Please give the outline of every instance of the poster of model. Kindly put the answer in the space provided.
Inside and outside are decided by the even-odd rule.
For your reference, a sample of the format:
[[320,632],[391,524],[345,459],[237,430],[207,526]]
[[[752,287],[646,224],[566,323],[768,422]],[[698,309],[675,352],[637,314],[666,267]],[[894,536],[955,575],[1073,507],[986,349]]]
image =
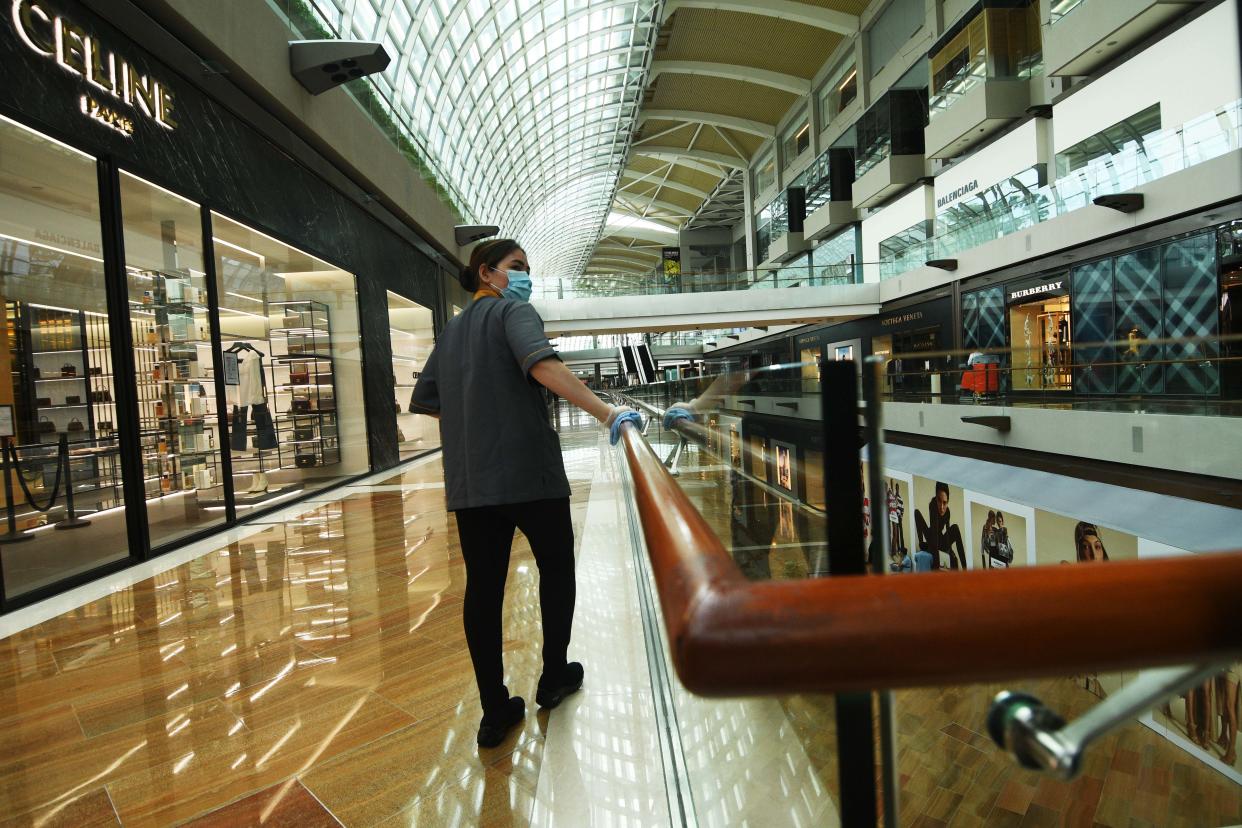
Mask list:
[[965,492],[969,510],[969,525],[966,529],[966,536],[971,546],[971,568],[1006,568],[1031,564],[1034,542],[1034,510],[1029,507],[972,492]]
[[889,572],[920,571],[911,552],[909,529],[912,525],[910,516],[907,512],[911,505],[912,476],[888,471],[884,479],[885,490],[880,498],[871,500],[872,506],[873,531],[886,531],[889,556]]
[[961,522],[965,513],[962,488],[942,482],[916,476],[914,480],[914,493],[913,514],[916,542],[915,548],[916,564],[922,563],[931,570],[944,569],[969,569],[969,561]]
[[1038,510],[1036,514],[1036,565],[1055,565],[1079,562],[1133,560],[1138,557],[1138,540],[1135,536],[1097,524],[1093,516],[1088,514],[1077,517],[1067,517],[1059,514]]

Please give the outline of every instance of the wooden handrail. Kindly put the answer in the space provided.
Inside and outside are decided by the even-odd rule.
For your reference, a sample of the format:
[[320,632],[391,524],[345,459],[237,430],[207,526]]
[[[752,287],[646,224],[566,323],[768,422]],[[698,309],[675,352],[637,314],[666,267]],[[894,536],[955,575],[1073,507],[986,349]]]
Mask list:
[[686,688],[706,696],[770,695],[972,683],[1195,662],[1225,662],[1242,656],[1242,624],[1237,623],[1238,589],[1242,582],[1242,554],[1212,554],[1127,562],[969,571],[946,577],[934,573],[747,582],[719,539],[634,426],[625,423],[621,433],[675,668]]

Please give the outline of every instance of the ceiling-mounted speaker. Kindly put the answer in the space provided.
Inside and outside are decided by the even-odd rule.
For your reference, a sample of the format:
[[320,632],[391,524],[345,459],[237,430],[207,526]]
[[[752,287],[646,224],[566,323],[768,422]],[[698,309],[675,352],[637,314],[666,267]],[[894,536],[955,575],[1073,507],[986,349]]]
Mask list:
[[377,42],[333,40],[290,41],[290,70],[294,77],[313,95],[320,94],[349,81],[384,71],[388,66],[391,60],[383,45]]

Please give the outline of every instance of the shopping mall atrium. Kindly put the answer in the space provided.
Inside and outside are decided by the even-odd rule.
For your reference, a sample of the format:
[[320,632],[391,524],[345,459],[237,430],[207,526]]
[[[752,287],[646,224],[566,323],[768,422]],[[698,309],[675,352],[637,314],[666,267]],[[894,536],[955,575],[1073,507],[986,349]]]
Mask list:
[[503,826],[755,828],[942,826],[1242,826],[1242,35],[1235,0],[6,0],[0,22],[0,468],[0,826]]

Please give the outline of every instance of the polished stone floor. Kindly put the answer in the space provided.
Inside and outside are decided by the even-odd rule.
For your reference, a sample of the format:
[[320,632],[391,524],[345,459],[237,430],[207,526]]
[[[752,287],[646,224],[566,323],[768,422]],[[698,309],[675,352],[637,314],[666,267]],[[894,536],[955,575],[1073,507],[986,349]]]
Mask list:
[[[0,826],[331,826],[662,826],[671,824],[666,752],[681,752],[687,794],[701,826],[838,825],[833,708],[828,698],[701,700],[673,687],[674,717],[660,720],[644,637],[630,524],[618,461],[589,423],[563,412],[561,424],[578,547],[579,596],[572,655],[588,665],[586,687],[553,714],[534,713],[496,750],[478,750],[473,739],[480,713],[460,624],[464,577],[452,515],[445,512],[438,456],[311,499],[225,536],[0,620],[0,739]],[[1239,787],[1138,723],[1118,732],[1093,752],[1082,780],[1054,783],[1016,768],[980,734],[990,687],[905,691],[897,695],[903,825],[1226,825],[1242,822]],[[511,689],[531,699],[540,665],[536,569],[520,534],[512,558],[505,616],[506,668]],[[682,483],[713,521],[728,513],[716,482],[720,466],[695,453],[687,457]],[[1034,685],[1046,699],[1073,715],[1095,701],[1076,681],[1065,679]],[[804,557],[789,543],[773,545],[767,564],[774,578],[805,576]]]

